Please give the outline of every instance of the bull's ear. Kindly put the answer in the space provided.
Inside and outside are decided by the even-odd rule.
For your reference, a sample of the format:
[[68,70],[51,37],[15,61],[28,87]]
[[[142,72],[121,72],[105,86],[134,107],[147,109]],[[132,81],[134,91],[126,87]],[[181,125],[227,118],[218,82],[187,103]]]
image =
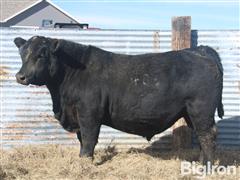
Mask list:
[[51,52],[55,54],[56,53],[58,52],[61,46],[61,40],[55,39],[51,39],[51,44],[50,48]]
[[61,62],[74,68],[83,67],[85,63],[84,59],[81,57],[83,57],[88,46],[86,46],[69,41],[61,39],[50,39],[51,43],[50,51],[58,57]]
[[15,45],[19,48],[26,43],[26,40],[20,37],[18,37],[14,39],[14,41]]

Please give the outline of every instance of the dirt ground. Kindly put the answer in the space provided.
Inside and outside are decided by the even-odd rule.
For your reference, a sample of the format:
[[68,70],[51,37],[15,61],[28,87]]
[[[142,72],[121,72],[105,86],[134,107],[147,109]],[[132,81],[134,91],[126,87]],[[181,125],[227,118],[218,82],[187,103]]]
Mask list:
[[[1,158],[0,175],[0,180],[15,179],[91,179],[108,180],[113,179],[132,180],[136,179],[143,180],[147,179],[158,180],[170,180],[179,179],[183,180],[200,179],[194,175],[181,176],[180,171],[180,164],[182,160],[193,161],[198,161],[199,150],[193,150],[162,152],[143,149],[130,149],[125,151],[117,152],[114,147],[109,147],[103,150],[96,150],[93,162],[87,158],[78,158],[79,150],[77,147],[68,147],[57,145],[48,145],[46,146],[28,146],[5,151],[0,151]],[[216,154],[216,164],[223,165],[233,165],[237,166],[237,173],[228,175],[209,175],[201,179],[206,179],[217,180],[221,179],[226,180],[240,180],[240,151],[233,151],[219,150]]]

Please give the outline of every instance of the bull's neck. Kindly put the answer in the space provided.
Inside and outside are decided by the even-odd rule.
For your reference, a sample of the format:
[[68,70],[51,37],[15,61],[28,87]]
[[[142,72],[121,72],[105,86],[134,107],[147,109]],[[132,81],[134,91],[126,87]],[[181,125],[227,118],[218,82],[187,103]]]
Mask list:
[[[46,86],[49,90],[51,95],[53,106],[53,111],[55,115],[56,118],[58,119],[61,112],[61,96],[60,91],[62,86],[64,86],[64,82],[67,82],[63,80],[67,77],[69,77],[69,73],[70,73],[84,69],[86,67],[82,64],[86,64],[88,60],[87,56],[90,51],[91,48],[90,47],[81,45],[85,52],[79,57],[73,58],[66,53],[64,54],[62,54],[61,59],[58,60],[61,62],[63,62],[59,67],[58,71],[56,75],[50,79]],[[78,48],[73,48],[73,50],[77,49]],[[78,54],[76,53],[71,53],[74,54]]]
[[56,118],[58,119],[59,114],[60,116],[61,106],[60,89],[62,82],[63,84],[63,78],[64,80],[65,73],[64,69],[60,66],[57,73],[54,77],[50,78],[47,84],[46,85],[50,93],[52,101],[53,106],[53,110],[55,117]]
[[53,111],[56,118],[57,118],[57,116],[60,112],[61,107],[60,100],[60,95],[59,91],[60,83],[49,83],[48,85],[47,83],[47,88],[48,88],[50,93],[53,105]]
[[49,81],[46,85],[50,93],[52,101],[53,107],[53,113],[54,111],[55,118],[59,119],[59,118],[61,111],[61,96],[60,91],[62,86],[64,82],[65,77],[70,68],[68,67],[64,67],[66,68],[61,68],[61,70],[55,78],[50,79]]

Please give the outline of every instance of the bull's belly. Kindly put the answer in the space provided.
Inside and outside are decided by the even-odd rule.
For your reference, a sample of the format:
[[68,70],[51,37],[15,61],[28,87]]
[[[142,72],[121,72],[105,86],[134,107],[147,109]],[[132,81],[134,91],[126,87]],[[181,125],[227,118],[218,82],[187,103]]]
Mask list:
[[150,137],[154,135],[162,132],[173,125],[178,119],[182,117],[184,108],[185,107],[184,100],[181,96],[177,98],[176,96],[161,96],[158,94],[151,93],[144,96],[145,97],[140,97],[128,95],[127,97],[123,96],[121,100],[115,101],[118,103],[113,103],[112,110],[110,115],[110,119],[109,126],[122,131],[129,133],[140,135],[146,137]]
[[125,132],[142,136],[148,138],[146,139],[151,139],[153,135],[160,133],[164,131],[173,125],[181,116],[181,112],[170,112],[168,113],[158,114],[157,116],[153,116],[153,115],[147,117],[145,116],[131,117],[126,115],[121,117],[121,114],[118,118],[117,116],[112,118],[110,123],[106,125],[114,128],[119,130]]

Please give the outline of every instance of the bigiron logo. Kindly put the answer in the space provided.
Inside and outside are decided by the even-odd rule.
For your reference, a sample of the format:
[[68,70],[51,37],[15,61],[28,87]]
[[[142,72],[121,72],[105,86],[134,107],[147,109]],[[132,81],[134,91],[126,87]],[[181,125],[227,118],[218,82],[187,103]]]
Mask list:
[[237,175],[237,167],[232,165],[233,166],[227,166],[213,165],[212,166],[210,162],[207,162],[207,165],[202,165],[198,164],[194,161],[192,162],[182,161],[181,164],[181,174],[182,176],[189,175],[194,175],[198,177],[202,177],[203,178],[207,176],[205,175]]

